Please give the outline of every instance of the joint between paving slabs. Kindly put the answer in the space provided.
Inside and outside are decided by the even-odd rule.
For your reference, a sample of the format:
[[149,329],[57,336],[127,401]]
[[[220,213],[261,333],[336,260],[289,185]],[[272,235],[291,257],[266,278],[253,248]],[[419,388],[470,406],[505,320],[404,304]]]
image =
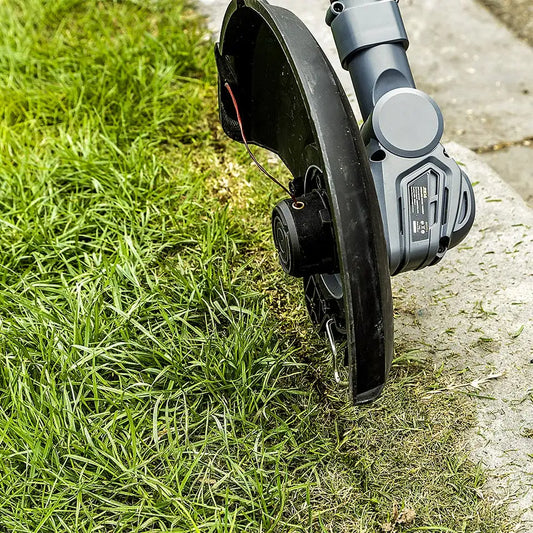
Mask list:
[[519,140],[511,141],[502,141],[494,144],[483,146],[476,147],[472,148],[472,151],[478,154],[488,153],[503,150],[510,147],[514,146],[518,146],[531,147],[533,143],[533,136],[529,136]]

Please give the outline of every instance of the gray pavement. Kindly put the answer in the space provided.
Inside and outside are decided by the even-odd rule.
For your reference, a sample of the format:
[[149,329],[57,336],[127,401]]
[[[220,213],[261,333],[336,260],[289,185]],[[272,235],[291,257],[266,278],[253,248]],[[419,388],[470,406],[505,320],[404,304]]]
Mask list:
[[[449,152],[466,166],[466,171],[474,182],[478,212],[476,223],[467,240],[438,266],[394,277],[393,288],[401,311],[395,325],[397,342],[403,347],[419,349],[434,359],[436,366],[444,363],[450,383],[449,391],[459,390],[477,395],[478,423],[468,442],[472,457],[483,462],[490,472],[485,498],[495,497],[507,502],[518,515],[516,532],[531,533],[533,529],[533,369],[533,243],[531,233],[533,214],[521,198],[533,201],[533,185],[530,180],[533,157],[533,100],[529,92],[533,90],[533,50],[473,0],[401,0],[400,4],[410,39],[409,57],[418,87],[432,95],[442,108],[445,120],[445,143]],[[271,0],[276,4],[292,10],[307,24],[335,67],[358,115],[354,94],[349,77],[339,66],[330,32],[323,22],[327,0]],[[209,17],[211,28],[217,34],[227,2],[223,0],[198,0]],[[482,153],[476,154],[466,148],[475,149]]]

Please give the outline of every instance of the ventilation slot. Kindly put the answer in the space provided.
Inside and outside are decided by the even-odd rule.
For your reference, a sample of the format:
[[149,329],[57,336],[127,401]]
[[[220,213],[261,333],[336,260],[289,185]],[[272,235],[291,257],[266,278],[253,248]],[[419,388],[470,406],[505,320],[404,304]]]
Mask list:
[[448,200],[449,192],[448,188],[445,188],[444,191],[443,201],[442,216],[442,223],[443,225],[447,223],[448,204]]

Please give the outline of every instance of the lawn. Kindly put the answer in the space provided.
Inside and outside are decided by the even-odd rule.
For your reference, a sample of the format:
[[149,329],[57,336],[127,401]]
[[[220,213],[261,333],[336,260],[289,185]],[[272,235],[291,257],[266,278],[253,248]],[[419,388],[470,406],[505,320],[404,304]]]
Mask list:
[[[413,531],[501,533],[509,527],[504,512],[482,495],[483,471],[467,460],[463,433],[473,424],[472,405],[455,394],[427,394],[445,383],[446,375],[422,354],[398,345],[390,383],[381,399],[369,406],[352,408],[333,380],[327,345],[312,330],[304,309],[299,284],[288,279],[277,265],[270,234],[270,210],[281,194],[252,167],[242,147],[226,141],[217,120],[215,71],[211,44],[197,15],[181,0],[141,1],[3,0],[0,11],[0,532],[347,532]],[[284,181],[288,173],[262,152],[259,157]]]

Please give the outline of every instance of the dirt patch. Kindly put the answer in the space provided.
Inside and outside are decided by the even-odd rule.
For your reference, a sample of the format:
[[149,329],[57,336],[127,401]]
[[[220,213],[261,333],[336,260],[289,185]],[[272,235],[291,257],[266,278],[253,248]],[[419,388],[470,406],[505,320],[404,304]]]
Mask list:
[[533,46],[533,5],[531,0],[478,0],[479,3],[486,7],[498,18],[517,36],[525,41],[531,46]]

